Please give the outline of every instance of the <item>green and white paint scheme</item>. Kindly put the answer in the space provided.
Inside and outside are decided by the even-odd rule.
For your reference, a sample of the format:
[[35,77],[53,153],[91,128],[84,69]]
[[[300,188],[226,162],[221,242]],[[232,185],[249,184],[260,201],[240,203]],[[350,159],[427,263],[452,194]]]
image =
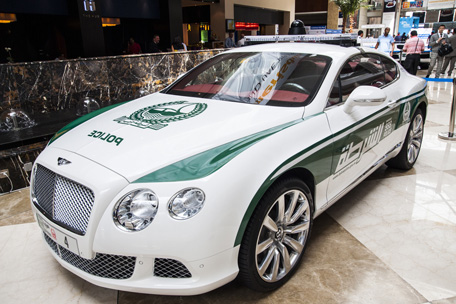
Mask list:
[[[63,266],[79,276],[95,284],[105,287],[136,292],[173,295],[191,295],[210,291],[233,280],[238,273],[238,252],[247,223],[261,198],[268,188],[283,177],[292,174],[303,178],[312,192],[316,217],[379,166],[398,154],[404,142],[411,119],[418,107],[425,113],[427,102],[425,95],[426,82],[409,74],[398,64],[399,77],[395,81],[380,89],[386,97],[384,101],[368,106],[355,105],[348,111],[345,103],[327,108],[328,96],[341,67],[350,57],[361,54],[359,48],[299,43],[283,44],[279,43],[240,48],[228,52],[280,52],[321,54],[332,58],[331,66],[313,101],[305,107],[275,107],[156,93],[103,111],[90,119],[84,119],[64,129],[41,154],[36,163],[94,191],[95,200],[85,235],[79,235],[61,228],[63,232],[76,240],[81,258],[90,259],[100,253],[137,257],[134,274],[127,280],[107,279],[91,275],[57,258]],[[113,210],[116,203],[128,193],[137,189],[150,189],[158,197],[158,208],[154,220],[146,229],[136,232],[124,232],[113,223]],[[206,200],[200,212],[188,220],[177,220],[169,215],[168,203],[175,194],[185,188],[198,188],[204,192]],[[154,258],[169,258],[182,262],[192,274],[192,278],[186,279],[159,278],[153,275]],[[69,165],[59,166],[57,162],[58,157],[71,161]],[[40,215],[40,211],[32,204],[33,211],[54,226],[52,222]]]

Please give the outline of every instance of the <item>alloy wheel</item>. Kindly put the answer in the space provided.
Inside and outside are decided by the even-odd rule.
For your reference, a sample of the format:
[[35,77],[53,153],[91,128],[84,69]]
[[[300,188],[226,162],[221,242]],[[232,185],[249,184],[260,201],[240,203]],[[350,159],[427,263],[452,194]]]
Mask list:
[[263,280],[270,283],[278,281],[287,275],[299,259],[306,243],[310,226],[311,215],[309,202],[305,194],[298,190],[291,190],[284,193],[274,202],[264,218],[258,237],[255,250],[256,258],[256,264],[258,273]]

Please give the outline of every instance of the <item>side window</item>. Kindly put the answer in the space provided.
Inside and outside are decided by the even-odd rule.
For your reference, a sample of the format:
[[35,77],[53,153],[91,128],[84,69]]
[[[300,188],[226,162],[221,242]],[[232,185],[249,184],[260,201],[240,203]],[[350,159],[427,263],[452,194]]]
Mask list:
[[337,104],[341,102],[340,93],[340,77],[338,76],[336,80],[330,93],[330,95],[327,103],[327,107]]
[[338,103],[343,102],[348,98],[348,96],[357,86],[356,82],[352,81],[354,73],[354,66],[357,64],[350,60],[345,63],[333,86],[328,100],[327,107],[334,105]]
[[380,87],[385,85],[385,74],[380,56],[373,54],[367,55],[358,55],[353,57],[345,63],[337,79],[334,84],[330,94],[327,106],[330,106],[340,102],[345,102],[354,89],[361,85]]
[[[370,56],[357,55],[357,56],[352,57],[343,69],[340,75],[342,100],[344,102],[355,88],[362,85],[380,87],[384,85],[385,81],[383,67],[381,63],[380,58],[374,55]],[[351,67],[352,72],[349,71]]]
[[384,69],[380,56],[375,54],[368,54],[368,60],[366,60],[367,64],[365,66],[371,71],[372,77],[372,82],[365,85],[371,85],[377,87],[381,87],[385,85],[386,84],[384,72]]
[[381,56],[381,59],[383,63],[385,72],[385,83],[387,84],[396,79],[397,77],[397,67],[395,63],[392,60],[385,57]]

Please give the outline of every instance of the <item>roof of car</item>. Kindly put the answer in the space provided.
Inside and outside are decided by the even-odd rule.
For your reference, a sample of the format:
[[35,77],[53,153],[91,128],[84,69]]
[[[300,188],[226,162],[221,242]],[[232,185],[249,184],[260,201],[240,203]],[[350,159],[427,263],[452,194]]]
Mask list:
[[242,47],[229,50],[230,53],[235,52],[285,52],[315,54],[319,54],[328,56],[334,58],[339,58],[354,54],[358,54],[361,52],[355,47],[344,47],[340,46],[321,43],[307,42],[285,42],[283,43],[270,43],[247,46]]
[[316,42],[282,42],[278,43],[269,43],[246,46],[231,49],[223,53],[246,52],[289,52],[293,53],[316,54],[324,55],[336,59],[343,59],[349,56],[359,54],[363,52],[374,53],[384,55],[384,53],[372,48],[360,47],[348,47]]

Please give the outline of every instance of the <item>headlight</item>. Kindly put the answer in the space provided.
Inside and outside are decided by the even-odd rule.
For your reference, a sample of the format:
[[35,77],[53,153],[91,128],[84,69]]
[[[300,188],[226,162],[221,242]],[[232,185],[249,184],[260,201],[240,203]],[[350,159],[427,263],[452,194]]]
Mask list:
[[145,189],[138,189],[128,193],[117,202],[114,208],[113,218],[116,225],[123,230],[132,231],[139,231],[145,229],[153,220],[157,212],[159,202],[157,196],[151,190]]
[[171,216],[176,219],[187,219],[192,217],[198,213],[202,208],[204,204],[205,199],[205,195],[203,191],[199,189],[195,188],[188,188],[182,190],[176,194],[171,198],[168,206],[168,210]]

